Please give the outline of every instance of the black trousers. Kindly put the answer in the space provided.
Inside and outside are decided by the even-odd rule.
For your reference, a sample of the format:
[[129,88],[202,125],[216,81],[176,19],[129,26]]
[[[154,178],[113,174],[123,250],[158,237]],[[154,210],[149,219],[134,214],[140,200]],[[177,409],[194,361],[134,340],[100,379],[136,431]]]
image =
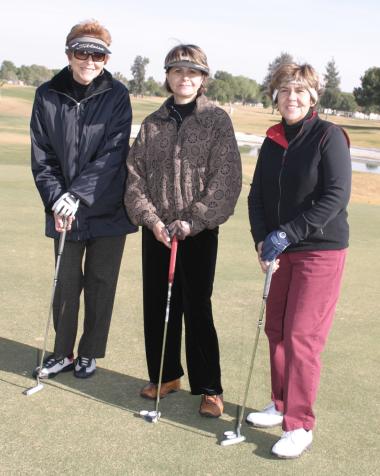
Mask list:
[[[53,305],[53,312],[54,326],[56,333],[54,351],[56,358],[62,358],[73,353],[77,332],[81,291],[84,290],[84,327],[78,348],[78,355],[99,358],[104,357],[112,313],[118,277],[126,236],[101,237],[77,242],[66,241],[61,261],[57,285]],[[55,254],[57,259],[58,240],[55,240]]]
[[[218,338],[214,327],[211,300],[217,255],[218,239],[218,229],[204,231],[193,237],[189,237],[179,243],[174,281],[173,285],[162,381],[166,382],[179,378],[184,374],[180,359],[181,351],[182,317],[184,314],[186,355],[191,394],[222,394]],[[144,322],[146,355],[150,382],[158,383],[168,286],[168,274],[170,250],[157,241],[150,230],[143,228],[142,239],[143,283]]]

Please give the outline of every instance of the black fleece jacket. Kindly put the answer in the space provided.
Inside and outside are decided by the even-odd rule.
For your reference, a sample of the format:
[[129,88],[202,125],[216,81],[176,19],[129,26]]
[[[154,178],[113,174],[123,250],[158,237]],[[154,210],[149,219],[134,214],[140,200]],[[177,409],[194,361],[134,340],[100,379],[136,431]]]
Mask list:
[[291,245],[286,251],[326,250],[343,249],[348,246],[349,229],[347,221],[347,205],[349,200],[351,187],[351,162],[348,136],[340,127],[319,118],[315,111],[311,116],[306,118],[298,134],[288,143],[282,123],[275,125],[268,130],[259,155],[248,199],[249,215],[251,230],[256,246],[273,230],[280,229],[286,232]]

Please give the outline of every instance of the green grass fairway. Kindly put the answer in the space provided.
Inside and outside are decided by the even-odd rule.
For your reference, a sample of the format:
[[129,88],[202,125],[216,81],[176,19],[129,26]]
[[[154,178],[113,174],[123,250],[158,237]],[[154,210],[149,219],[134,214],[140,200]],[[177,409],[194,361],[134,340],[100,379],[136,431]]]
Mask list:
[[1,95],[0,97],[10,97],[14,98],[23,99],[32,102],[34,98],[36,88],[31,86],[25,87],[18,87],[6,85],[1,86]]
[[[97,375],[87,381],[76,380],[70,372],[46,383],[44,390],[30,397],[22,396],[22,391],[33,384],[31,372],[36,360],[36,347],[41,347],[53,276],[52,242],[43,236],[43,212],[28,166],[0,164],[0,251],[2,259],[0,274],[1,315],[0,360],[0,382],[2,405],[1,430],[1,475],[217,475],[224,474],[261,475],[378,475],[380,410],[378,399],[380,313],[379,274],[376,255],[380,246],[380,207],[353,203],[350,208],[351,244],[341,298],[323,361],[324,365],[320,390],[316,405],[317,425],[312,450],[296,461],[280,461],[271,457],[269,450],[281,433],[281,429],[259,430],[243,427],[247,442],[224,449],[217,444],[224,431],[233,428],[237,404],[242,398],[258,315],[264,275],[259,272],[249,232],[246,203],[252,160],[246,156],[244,186],[235,216],[221,228],[219,256],[214,294],[215,319],[220,338],[225,404],[225,414],[220,420],[204,419],[198,415],[199,398],[189,395],[187,379],[183,378],[183,390],[161,401],[162,418],[157,425],[147,423],[135,416],[140,410],[154,408],[152,403],[139,398],[138,392],[146,378],[142,321],[140,250],[140,233],[128,237],[122,266],[106,358],[98,361]],[[247,410],[261,408],[269,399],[268,352],[266,338],[261,335]]]
[[[231,117],[236,131],[259,135],[265,135],[265,131],[281,119],[278,113],[272,114],[271,108],[266,109],[262,109],[249,106],[235,105],[234,104]],[[327,119],[345,128],[350,136],[351,144],[355,146],[366,147],[380,148],[380,121],[371,121],[332,116],[328,116]],[[24,133],[28,133],[29,116],[35,89],[31,87],[13,87],[6,85],[0,89],[0,108],[1,106],[1,98],[4,98],[4,103],[7,104],[6,100],[12,100],[16,104],[24,106],[22,113],[21,125]],[[139,124],[150,113],[158,108],[165,98],[149,97],[131,97],[133,109],[133,124]],[[8,127],[13,124],[8,122],[15,120],[8,117],[4,118],[4,111],[0,112],[0,145],[1,143],[1,134],[5,123]],[[231,112],[230,106],[225,106],[226,111]],[[20,130],[20,123],[16,123],[17,130]],[[20,116],[20,111],[17,107],[17,115]],[[321,118],[326,118],[322,114]]]

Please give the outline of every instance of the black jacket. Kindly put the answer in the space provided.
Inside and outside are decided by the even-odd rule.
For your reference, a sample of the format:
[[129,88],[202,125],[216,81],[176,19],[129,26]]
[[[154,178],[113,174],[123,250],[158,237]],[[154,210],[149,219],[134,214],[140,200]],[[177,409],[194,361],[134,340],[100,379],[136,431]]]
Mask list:
[[351,185],[351,163],[348,138],[340,127],[323,120],[314,112],[310,119],[305,120],[301,129],[295,138],[288,143],[285,137],[283,124],[279,124],[270,128],[264,141],[259,155],[248,200],[251,230],[256,246],[273,230],[280,229],[286,232],[292,244],[286,251],[321,250],[343,249],[348,246],[349,231],[346,208],[349,200]]
[[51,80],[40,86],[36,92],[31,120],[32,160],[32,170],[35,182],[45,207],[46,217],[46,236],[57,238],[59,234],[55,231],[53,215],[51,209],[55,201],[65,192],[69,192],[80,199],[80,205],[67,239],[74,241],[103,236],[117,236],[133,232],[138,229],[129,222],[123,203],[123,199],[126,176],[126,159],[129,149],[129,143],[132,115],[128,90],[107,71],[95,79],[89,96],[79,102],[72,97],[71,74],[67,68],[66,67]]

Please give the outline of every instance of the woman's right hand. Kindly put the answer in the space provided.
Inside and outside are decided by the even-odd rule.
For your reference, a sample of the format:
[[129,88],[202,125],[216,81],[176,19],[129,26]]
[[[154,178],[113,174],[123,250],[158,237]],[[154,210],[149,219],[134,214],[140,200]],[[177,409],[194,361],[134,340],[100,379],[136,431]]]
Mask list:
[[[62,233],[66,228],[66,231],[70,231],[73,220],[75,220],[75,217],[71,216],[65,218],[60,216],[55,213],[54,212],[55,230],[60,233]],[[66,220],[66,227],[64,227],[64,219]]]
[[163,222],[162,221],[158,221],[153,227],[152,231],[153,231],[155,238],[166,246],[166,247],[171,248],[171,243],[169,234]]
[[[265,242],[261,241],[263,242],[259,242],[257,246],[258,260],[261,268],[264,273],[266,273],[269,267],[270,263],[270,262],[261,260],[261,256],[263,244]],[[273,274],[279,267],[279,259],[276,259],[275,262],[273,269]]]

